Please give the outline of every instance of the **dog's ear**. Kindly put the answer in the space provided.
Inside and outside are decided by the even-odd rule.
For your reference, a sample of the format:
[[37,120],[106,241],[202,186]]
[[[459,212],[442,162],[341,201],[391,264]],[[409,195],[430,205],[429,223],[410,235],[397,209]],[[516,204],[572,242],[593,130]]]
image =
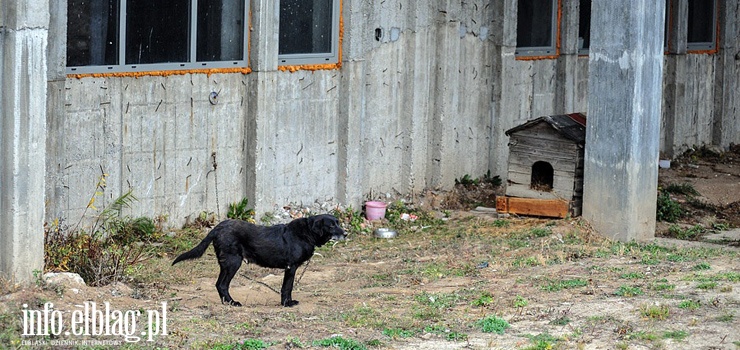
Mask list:
[[323,229],[324,225],[323,221],[323,217],[319,216],[308,217],[309,222],[308,223],[311,231],[318,233],[320,233]]

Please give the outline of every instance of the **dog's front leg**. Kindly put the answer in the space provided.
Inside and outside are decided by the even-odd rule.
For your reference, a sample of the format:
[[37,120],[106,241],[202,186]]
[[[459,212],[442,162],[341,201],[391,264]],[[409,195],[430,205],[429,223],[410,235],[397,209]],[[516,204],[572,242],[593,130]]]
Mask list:
[[281,305],[287,307],[291,307],[296,305],[300,302],[292,299],[292,291],[294,283],[295,276],[298,266],[290,266],[285,269],[283,282],[281,290]]

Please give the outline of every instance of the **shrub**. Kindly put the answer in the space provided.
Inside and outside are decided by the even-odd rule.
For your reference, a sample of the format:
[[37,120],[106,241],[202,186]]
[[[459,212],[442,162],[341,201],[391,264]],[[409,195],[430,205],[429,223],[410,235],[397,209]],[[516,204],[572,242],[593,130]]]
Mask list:
[[249,199],[244,197],[241,201],[232,203],[229,204],[227,215],[227,218],[240,220],[247,221],[251,223],[256,223],[254,217],[255,213],[254,209],[248,207]]
[[657,198],[657,206],[656,219],[659,221],[671,222],[675,222],[685,214],[679,203],[669,197],[671,196],[666,192],[660,191]]

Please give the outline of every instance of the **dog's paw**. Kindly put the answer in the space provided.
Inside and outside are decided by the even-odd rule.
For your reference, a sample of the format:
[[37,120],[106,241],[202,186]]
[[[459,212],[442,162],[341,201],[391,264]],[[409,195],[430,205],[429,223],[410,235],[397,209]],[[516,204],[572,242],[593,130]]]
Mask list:
[[285,301],[281,304],[286,307],[292,307],[299,304],[299,301],[295,300],[287,300],[289,301]]
[[235,301],[232,300],[230,303],[231,306],[240,307],[243,305],[239,302]]

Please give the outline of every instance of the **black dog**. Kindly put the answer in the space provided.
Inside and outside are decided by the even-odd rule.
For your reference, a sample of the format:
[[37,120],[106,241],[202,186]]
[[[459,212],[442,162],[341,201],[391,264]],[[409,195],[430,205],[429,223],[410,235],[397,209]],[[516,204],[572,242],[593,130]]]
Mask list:
[[298,301],[292,299],[292,291],[297,268],[312,257],[315,247],[319,247],[331,240],[343,240],[346,234],[335,217],[331,215],[319,215],[311,217],[296,219],[286,225],[277,225],[268,227],[255,225],[242,220],[227,220],[219,224],[193,249],[180,255],[173,261],[173,265],[181,261],[201,257],[212,240],[221,270],[215,286],[222,302],[235,306],[242,306],[239,302],[233,300],[228,291],[232,279],[241,265],[243,259],[263,267],[285,269],[281,293],[281,305],[288,307],[298,305]]

